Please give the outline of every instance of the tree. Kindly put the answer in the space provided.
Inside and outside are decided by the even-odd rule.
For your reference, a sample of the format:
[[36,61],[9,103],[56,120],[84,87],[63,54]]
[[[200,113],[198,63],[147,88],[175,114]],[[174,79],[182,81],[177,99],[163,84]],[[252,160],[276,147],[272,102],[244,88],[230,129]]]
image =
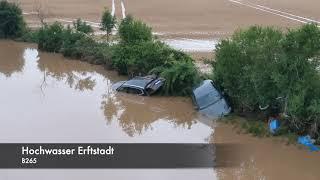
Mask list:
[[92,27],[84,21],[79,18],[78,20],[77,18],[77,20],[73,22],[73,25],[76,31],[85,33],[86,34],[92,33],[93,31]]
[[36,11],[36,16],[37,16],[42,26],[46,25],[45,24],[46,17],[47,18],[48,18],[50,14],[49,10],[48,1],[42,0],[35,0],[34,3],[34,8],[33,6],[35,13]]
[[128,15],[125,19],[123,19],[119,27],[119,33],[121,40],[122,43],[128,44],[137,43],[145,41],[152,41],[153,38],[152,33],[152,29],[149,27],[144,23],[138,20],[134,20],[132,16]]
[[111,32],[112,34],[112,29],[115,27],[116,23],[116,17],[112,15],[108,9],[105,9],[105,10],[102,16],[101,21],[101,30],[106,31],[107,35],[107,40],[109,43],[109,39]]
[[22,14],[22,10],[18,7],[18,5],[14,3],[10,3],[6,1],[0,1],[0,38],[13,38],[21,36],[26,27]]

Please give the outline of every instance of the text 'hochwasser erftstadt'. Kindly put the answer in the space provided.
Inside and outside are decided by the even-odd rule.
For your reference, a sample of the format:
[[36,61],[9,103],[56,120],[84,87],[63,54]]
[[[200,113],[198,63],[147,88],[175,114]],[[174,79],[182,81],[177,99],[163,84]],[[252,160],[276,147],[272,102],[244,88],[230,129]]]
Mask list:
[[78,148],[46,148],[42,146],[40,146],[36,148],[33,147],[33,148],[26,146],[22,146],[21,151],[22,155],[113,155],[115,150],[114,147],[110,146],[101,148],[101,147],[81,146],[76,147]]

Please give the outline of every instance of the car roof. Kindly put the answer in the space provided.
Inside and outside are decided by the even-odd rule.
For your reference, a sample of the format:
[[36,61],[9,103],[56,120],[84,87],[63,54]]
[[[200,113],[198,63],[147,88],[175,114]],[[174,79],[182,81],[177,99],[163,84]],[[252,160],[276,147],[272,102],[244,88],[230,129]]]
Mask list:
[[123,87],[133,87],[143,89],[150,83],[154,80],[154,79],[146,77],[136,77],[134,78],[129,80],[125,82],[122,86]]

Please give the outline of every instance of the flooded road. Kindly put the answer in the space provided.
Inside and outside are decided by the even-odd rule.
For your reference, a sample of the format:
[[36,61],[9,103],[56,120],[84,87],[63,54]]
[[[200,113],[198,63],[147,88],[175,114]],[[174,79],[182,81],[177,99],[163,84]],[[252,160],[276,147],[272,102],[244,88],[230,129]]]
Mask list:
[[238,166],[210,169],[188,169],[116,170],[0,170],[0,179],[9,180],[71,179],[186,179],[272,179],[319,179],[320,175],[319,169],[320,153],[312,153],[266,139],[258,139],[236,133],[232,128],[222,125],[217,126],[214,122],[199,115],[193,108],[191,101],[187,98],[161,97],[144,97],[118,93],[111,90],[111,86],[114,82],[125,79],[114,72],[104,70],[103,67],[91,65],[83,62],[65,59],[61,55],[38,52],[35,45],[0,40],[0,143],[99,143],[207,143],[211,142],[220,143],[241,144],[243,148],[233,149],[235,160],[222,154],[216,154],[222,161],[234,160]]

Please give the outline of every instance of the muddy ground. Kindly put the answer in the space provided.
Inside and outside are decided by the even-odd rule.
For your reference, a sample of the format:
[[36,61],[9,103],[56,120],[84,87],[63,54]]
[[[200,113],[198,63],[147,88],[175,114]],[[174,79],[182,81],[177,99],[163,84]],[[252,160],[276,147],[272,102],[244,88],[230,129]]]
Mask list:
[[[284,12],[318,21],[320,20],[320,13],[319,9],[320,3],[318,0],[307,0],[303,1],[299,0],[173,0],[124,0],[126,12],[139,18],[151,25],[155,31],[161,35],[176,37],[201,38],[219,38],[228,36],[237,29],[256,24],[263,25],[278,26],[282,28],[294,27],[304,23],[296,20],[287,14],[281,14]],[[112,6],[112,0],[45,0],[41,2],[49,11],[49,17],[70,18],[83,18],[92,21],[99,22],[102,11],[106,7],[111,10]],[[29,12],[34,11],[38,0],[14,0],[20,3],[24,11]],[[121,11],[120,0],[115,0],[116,15],[121,18]],[[260,7],[263,6],[277,10],[282,12],[276,12]]]
[[[320,13],[319,9],[320,3],[318,0],[307,0],[303,1],[299,0],[173,0],[122,0],[126,14],[131,14],[152,26],[154,33],[161,38],[170,39],[179,39],[184,38],[202,40],[217,40],[228,37],[236,30],[240,28],[244,28],[252,25],[275,26],[285,30],[289,27],[295,27],[305,23],[314,22],[319,24],[320,18]],[[90,25],[98,27],[101,15],[104,8],[108,8],[112,11],[112,5],[114,1],[115,14],[120,20],[122,16],[121,0],[39,0],[11,0],[19,3],[23,9],[28,23],[31,27],[35,27],[39,26],[39,18],[34,13],[41,9],[47,20],[52,21],[59,20],[65,23],[70,22],[78,17],[94,23]],[[212,58],[214,47],[205,49],[197,48],[197,44],[193,44],[195,49],[187,52],[197,59],[208,58]]]

